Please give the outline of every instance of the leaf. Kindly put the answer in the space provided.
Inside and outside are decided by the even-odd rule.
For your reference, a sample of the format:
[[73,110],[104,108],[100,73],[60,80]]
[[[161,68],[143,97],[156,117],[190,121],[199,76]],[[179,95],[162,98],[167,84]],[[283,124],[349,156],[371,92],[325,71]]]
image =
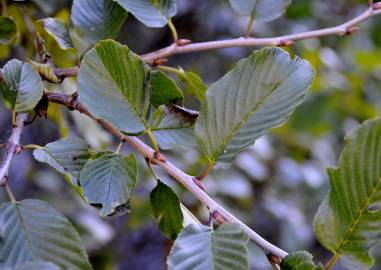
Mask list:
[[180,205],[180,201],[176,193],[168,186],[160,181],[159,180],[157,186],[151,191],[150,196],[150,200],[153,214],[159,224],[159,227],[164,234],[168,236],[171,240],[175,240],[178,234],[182,228],[183,216],[182,211]]
[[369,250],[381,241],[381,213],[380,209],[381,195],[381,119],[374,119],[364,123],[356,130],[347,136],[345,146],[339,161],[338,168],[328,168],[331,188],[328,195],[322,203],[315,216],[314,225],[315,234],[322,245],[340,258],[343,265],[349,269],[369,269],[373,264],[374,260],[369,254]]
[[248,247],[249,238],[242,230],[239,225],[231,223],[226,223],[213,230],[208,226],[191,224],[184,228],[178,236],[171,251],[167,261],[169,270],[202,270],[206,269],[217,270],[221,269],[238,270],[249,269],[247,245]]
[[73,48],[73,44],[69,34],[69,30],[63,21],[59,19],[53,18],[47,18],[38,21],[48,34],[52,36],[56,41],[60,47],[60,48],[65,49],[71,49]]
[[137,162],[133,154],[126,157],[116,154],[108,152],[105,152],[88,161],[83,168],[80,174],[80,183],[83,188],[85,197],[89,204],[100,209],[100,215],[103,217],[114,215],[120,215],[124,214],[129,210],[128,202],[136,184],[137,176]]
[[55,83],[60,83],[62,80],[56,76],[55,71],[54,73],[54,68],[51,64],[45,63],[47,64],[39,63],[35,62],[31,60],[27,60],[30,65],[39,73],[41,77],[50,82]]
[[69,177],[73,185],[79,185],[78,180],[80,172],[82,168],[86,163],[92,154],[89,145],[82,139],[73,137],[71,138],[63,139],[50,143],[49,143],[42,148],[33,150],[33,154],[35,159],[41,162],[47,163],[59,172]]
[[317,267],[312,259],[314,259],[312,255],[305,251],[298,251],[290,254],[285,258],[282,260],[280,265],[281,269],[282,270],[324,270],[324,268],[320,263]]
[[0,210],[1,237],[0,240],[0,268],[3,269],[15,267],[19,267],[28,262],[43,260],[51,262],[65,269],[80,270],[91,269],[86,253],[85,249],[78,234],[70,222],[53,208],[45,202],[38,200],[31,200],[29,199],[13,203],[8,202],[1,205]]
[[104,119],[110,122],[123,132],[130,134],[138,134],[143,132],[147,127],[147,117],[151,92],[149,81],[148,82],[150,68],[136,55],[128,49],[128,47],[111,40],[99,42],[95,47],[86,53],[83,59],[78,77],[78,93],[81,101],[86,108],[97,118]]
[[175,81],[170,78],[164,73],[160,71],[152,71],[150,77],[152,89],[151,103],[155,108],[161,105],[178,104],[182,104],[184,98],[182,92],[175,82]]
[[133,14],[138,20],[144,24],[149,27],[161,27],[165,26],[170,18],[174,16],[177,12],[177,6],[175,0],[114,0],[118,3],[125,9]]
[[191,224],[201,225],[201,222],[191,213],[189,209],[180,202],[180,205],[183,217],[183,227],[185,227]]
[[194,129],[193,127],[198,115],[198,112],[190,110],[180,106],[175,105],[167,106],[162,105],[154,112],[151,118],[150,124],[153,131],[156,139],[159,145],[162,150],[166,150],[170,149],[174,147],[180,147],[185,149],[194,147],[196,144],[194,136]]
[[291,4],[291,0],[229,0],[230,4],[236,12],[244,16],[249,16],[253,18],[257,21],[268,22],[273,20],[281,16],[285,11],[287,7]]
[[74,26],[74,29],[78,37],[90,46],[95,44],[102,39],[115,38],[118,34],[127,16],[125,10],[112,0],[74,0],[71,11],[71,20]]
[[11,18],[0,16],[0,44],[8,44],[13,42],[13,41],[16,37],[17,32],[17,28],[15,23]]
[[202,79],[195,73],[187,71],[181,71],[178,73],[176,73],[179,77],[183,83],[185,83],[186,87],[185,91],[186,91],[194,95],[197,99],[202,100],[204,99],[206,91],[207,91],[207,85],[203,83]]
[[289,117],[293,111],[304,99],[307,90],[311,84],[314,74],[313,70],[309,63],[299,58],[291,59],[286,52],[278,48],[267,48],[253,53],[250,57],[239,61],[235,67],[218,81],[210,86],[202,103],[201,110],[195,126],[196,137],[203,152],[212,164],[216,161],[229,162],[241,151],[254,143],[256,139],[262,135],[268,130],[284,123]]
[[54,264],[50,262],[40,261],[37,261],[33,262],[27,263],[21,266],[16,268],[15,270],[61,270],[61,268]]
[[33,69],[31,65],[27,63],[23,63],[19,60],[13,59],[8,62],[3,68],[1,73],[3,79],[0,83],[0,90],[2,91],[5,105],[10,109],[16,112],[22,112],[31,110],[35,107],[42,97],[43,93],[43,87],[41,79],[38,73]]

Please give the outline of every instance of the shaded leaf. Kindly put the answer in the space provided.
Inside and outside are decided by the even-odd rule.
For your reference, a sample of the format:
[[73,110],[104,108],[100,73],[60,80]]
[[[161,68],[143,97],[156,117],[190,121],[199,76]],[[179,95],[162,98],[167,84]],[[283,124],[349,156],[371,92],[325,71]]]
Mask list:
[[1,205],[0,210],[0,225],[2,223],[0,245],[0,268],[3,269],[19,267],[26,263],[40,260],[52,262],[65,269],[82,270],[91,269],[86,253],[85,249],[78,234],[70,222],[53,208],[45,202],[38,200],[32,200],[28,199],[14,203],[8,202]]
[[11,18],[0,16],[0,44],[8,44],[12,42],[16,37],[17,32],[17,28],[15,23]]
[[181,71],[177,73],[176,73],[183,83],[185,83],[186,87],[185,91],[194,95],[197,99],[201,100],[204,99],[208,86],[205,84],[203,82],[199,75],[195,73],[187,71]]
[[127,12],[115,2],[111,0],[74,0],[71,11],[71,20],[74,26],[76,36],[83,40],[88,46],[92,46],[102,39],[115,38],[119,32],[127,16]]
[[175,0],[114,0],[119,4],[128,11],[132,13],[138,20],[144,24],[149,27],[162,27],[167,24],[168,20],[172,17],[177,13],[177,8]]
[[31,65],[27,63],[23,63],[19,60],[13,59],[8,62],[3,68],[1,72],[2,78],[2,82],[0,79],[0,88],[3,94],[4,102],[8,108],[16,112],[20,112],[32,110],[37,105],[43,94],[43,87],[41,79],[38,73],[33,69]]
[[356,130],[347,136],[345,146],[339,161],[338,168],[329,168],[328,173],[330,180],[330,192],[319,208],[314,221],[314,230],[318,239],[323,246],[341,258],[341,263],[346,267],[353,270],[368,269],[373,265],[374,261],[369,254],[369,250],[381,241],[381,213],[380,209],[381,193],[381,119],[367,121]]
[[201,225],[201,222],[191,213],[189,209],[180,202],[180,205],[183,217],[183,227],[185,227],[191,224]]
[[27,263],[21,266],[16,268],[15,270],[60,270],[63,269],[54,264],[50,262],[41,261],[37,261],[35,262]]
[[136,55],[128,49],[128,47],[111,40],[99,42],[95,47],[86,53],[83,59],[78,77],[78,91],[80,99],[83,104],[95,117],[108,120],[123,132],[130,134],[138,134],[143,132],[147,126],[146,122],[148,111],[151,92],[151,88],[148,80],[150,68]]
[[39,22],[48,34],[52,36],[57,42],[59,46],[63,49],[69,49],[73,48],[72,40],[71,39],[69,34],[69,30],[63,21],[59,19],[53,18],[47,18],[45,19],[39,20]]
[[191,224],[184,228],[178,236],[171,251],[167,261],[169,270],[175,270],[179,269],[184,270],[225,269],[238,270],[249,269],[247,244],[248,246],[249,238],[243,231],[238,224],[226,223],[212,231],[209,226]]
[[45,63],[47,64],[38,63],[31,60],[28,60],[28,63],[31,64],[34,69],[39,73],[42,78],[50,82],[55,83],[60,83],[62,80],[56,76],[55,71],[54,73],[54,68],[51,64]]
[[157,221],[162,232],[166,235],[172,240],[175,240],[178,234],[181,230],[183,226],[183,218],[182,211],[180,205],[180,201],[176,193],[168,186],[160,181],[159,180],[157,186],[151,191],[150,196],[150,200],[153,214]]
[[190,127],[186,128],[174,129],[158,130],[153,132],[154,135],[161,150],[168,150],[174,148],[181,148],[185,149],[194,148],[198,145],[197,144],[194,134],[194,127]]
[[307,90],[311,84],[314,75],[314,71],[308,62],[298,58],[292,59],[284,50],[277,48],[267,48],[253,53],[249,58],[239,61],[235,67],[218,81],[210,86],[208,90],[195,126],[196,137],[203,152],[212,164],[216,161],[229,162],[241,151],[254,143],[256,139],[262,135],[268,130],[284,123],[293,111],[304,99]]
[[78,180],[80,172],[82,168],[91,156],[90,146],[82,139],[73,137],[66,139],[62,139],[48,144],[44,147],[39,149],[34,149],[33,154],[35,159],[41,162],[47,163],[59,172],[69,177],[71,181],[74,185],[79,185]]
[[120,215],[124,214],[129,210],[128,201],[135,187],[137,176],[137,162],[133,154],[126,157],[112,153],[106,152],[96,156],[88,161],[83,168],[80,174],[80,183],[83,188],[85,198],[87,199],[88,203],[98,208],[102,217],[114,215]]
[[183,96],[182,92],[175,82],[175,81],[170,78],[164,73],[160,71],[152,71],[150,77],[152,89],[151,103],[155,108],[161,105],[178,104],[182,104],[183,100]]
[[230,4],[236,12],[244,16],[249,16],[253,18],[258,21],[268,22],[277,18],[281,16],[285,11],[287,7],[291,4],[291,0],[229,0]]
[[316,266],[312,259],[314,259],[312,255],[305,251],[298,251],[290,254],[285,258],[281,261],[281,270],[324,270],[324,267],[320,264]]

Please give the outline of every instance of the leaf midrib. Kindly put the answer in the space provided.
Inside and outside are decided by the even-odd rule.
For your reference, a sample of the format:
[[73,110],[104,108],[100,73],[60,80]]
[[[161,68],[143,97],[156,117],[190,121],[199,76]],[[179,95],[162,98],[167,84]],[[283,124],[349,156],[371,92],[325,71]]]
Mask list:
[[361,218],[363,214],[371,203],[373,196],[379,191],[381,184],[381,178],[380,176],[376,185],[372,190],[368,196],[363,206],[357,214],[343,239],[340,243],[338,247],[339,248],[334,249],[334,254],[339,255],[341,254],[340,251],[347,243],[354,232],[357,225]]

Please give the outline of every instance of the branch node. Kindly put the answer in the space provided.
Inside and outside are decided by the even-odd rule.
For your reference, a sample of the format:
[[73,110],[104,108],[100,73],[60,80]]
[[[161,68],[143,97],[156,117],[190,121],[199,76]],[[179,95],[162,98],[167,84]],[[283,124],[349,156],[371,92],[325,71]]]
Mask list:
[[14,154],[15,153],[16,154],[20,154],[22,152],[23,148],[22,146],[18,144],[18,145],[15,146]]
[[158,58],[160,59],[156,59],[153,63],[153,66],[159,66],[164,64],[169,61],[168,60],[167,58]]
[[270,263],[278,265],[280,265],[281,261],[281,259],[277,256],[273,254],[269,253],[268,255],[267,253],[267,257]]
[[296,41],[292,40],[288,39],[289,40],[283,40],[279,41],[279,44],[278,42],[277,47],[281,47],[293,45],[295,42]]
[[8,181],[8,176],[4,176],[0,181],[0,187],[3,187],[7,185]]
[[205,186],[197,177],[193,177],[192,179],[193,181],[201,190],[206,191],[206,187]]
[[215,220],[219,223],[222,224],[226,223],[227,220],[217,211],[214,211],[212,214],[212,215],[214,219]]
[[192,41],[189,39],[179,39],[175,42],[176,44],[176,45],[180,46],[184,46],[190,44]]
[[159,152],[154,152],[154,159],[156,159],[161,162],[165,162],[167,161],[165,156]]
[[381,2],[377,2],[373,4],[372,7],[373,10],[380,10],[381,8]]
[[355,32],[359,30],[359,27],[355,26],[350,26],[352,27],[348,27],[343,35],[344,36],[350,35]]

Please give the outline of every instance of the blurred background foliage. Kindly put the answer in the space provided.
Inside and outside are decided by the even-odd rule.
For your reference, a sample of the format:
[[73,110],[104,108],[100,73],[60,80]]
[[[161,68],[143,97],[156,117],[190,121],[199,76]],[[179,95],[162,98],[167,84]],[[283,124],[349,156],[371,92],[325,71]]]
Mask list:
[[[342,148],[344,136],[364,120],[380,115],[381,107],[381,17],[376,17],[361,24],[361,30],[350,36],[342,37],[335,36],[298,42],[287,50],[310,61],[317,71],[317,76],[306,100],[293,115],[287,124],[259,139],[254,146],[237,156],[233,167],[216,169],[205,181],[209,193],[264,237],[287,251],[305,249],[311,251],[318,260],[326,261],[330,256],[316,241],[313,234],[312,223],[315,212],[328,190],[327,166],[335,166]],[[17,198],[39,198],[48,201],[71,220],[78,228],[87,247],[94,269],[165,269],[165,260],[172,243],[161,234],[152,217],[147,195],[155,185],[145,168],[142,158],[138,188],[131,201],[132,212],[125,216],[107,219],[101,219],[95,210],[85,205],[73,189],[51,168],[34,161],[30,152],[26,151],[16,157],[10,172],[10,184]],[[79,63],[75,51],[61,50],[55,41],[42,30],[35,20],[50,17],[57,17],[69,24],[71,0],[36,0],[31,1],[8,1],[3,15],[14,18],[18,29],[17,39],[10,45],[0,45],[0,61],[1,67],[11,58],[36,60],[34,37],[37,30],[43,37],[57,67],[70,67]],[[181,38],[190,38],[193,42],[233,38],[241,35],[246,31],[247,18],[241,17],[230,8],[227,0],[177,0],[179,12],[173,19]],[[294,0],[285,15],[271,23],[255,23],[252,36],[263,37],[293,33],[330,26],[344,22],[367,8],[367,0],[322,0],[316,1]],[[44,145],[59,138],[74,135],[83,137],[95,148],[108,147],[115,150],[117,142],[107,133],[90,120],[79,114],[54,105],[50,105],[47,120],[38,119],[24,130],[23,142]],[[218,50],[174,56],[170,58],[167,65],[198,73],[206,84],[216,81],[239,59],[248,55],[253,50],[248,48],[230,48]],[[117,40],[140,54],[149,52],[170,44],[171,36],[167,28],[147,28],[130,15],[122,29]],[[190,174],[197,174],[205,167],[196,149],[176,149],[165,154],[180,167]],[[162,173],[163,180],[173,186],[184,203],[203,221],[207,220],[208,212],[195,198]],[[10,112],[0,105],[0,143],[6,140],[11,131]],[[255,246],[251,244],[250,253],[252,269],[271,269],[265,257]],[[67,78],[62,85],[46,84],[46,89],[70,93],[76,89],[76,82]],[[199,109],[198,100],[185,91],[185,105],[194,109]],[[125,145],[123,152],[127,153],[131,150]],[[0,202],[5,199],[0,189]],[[338,264],[335,269],[344,269]]]

